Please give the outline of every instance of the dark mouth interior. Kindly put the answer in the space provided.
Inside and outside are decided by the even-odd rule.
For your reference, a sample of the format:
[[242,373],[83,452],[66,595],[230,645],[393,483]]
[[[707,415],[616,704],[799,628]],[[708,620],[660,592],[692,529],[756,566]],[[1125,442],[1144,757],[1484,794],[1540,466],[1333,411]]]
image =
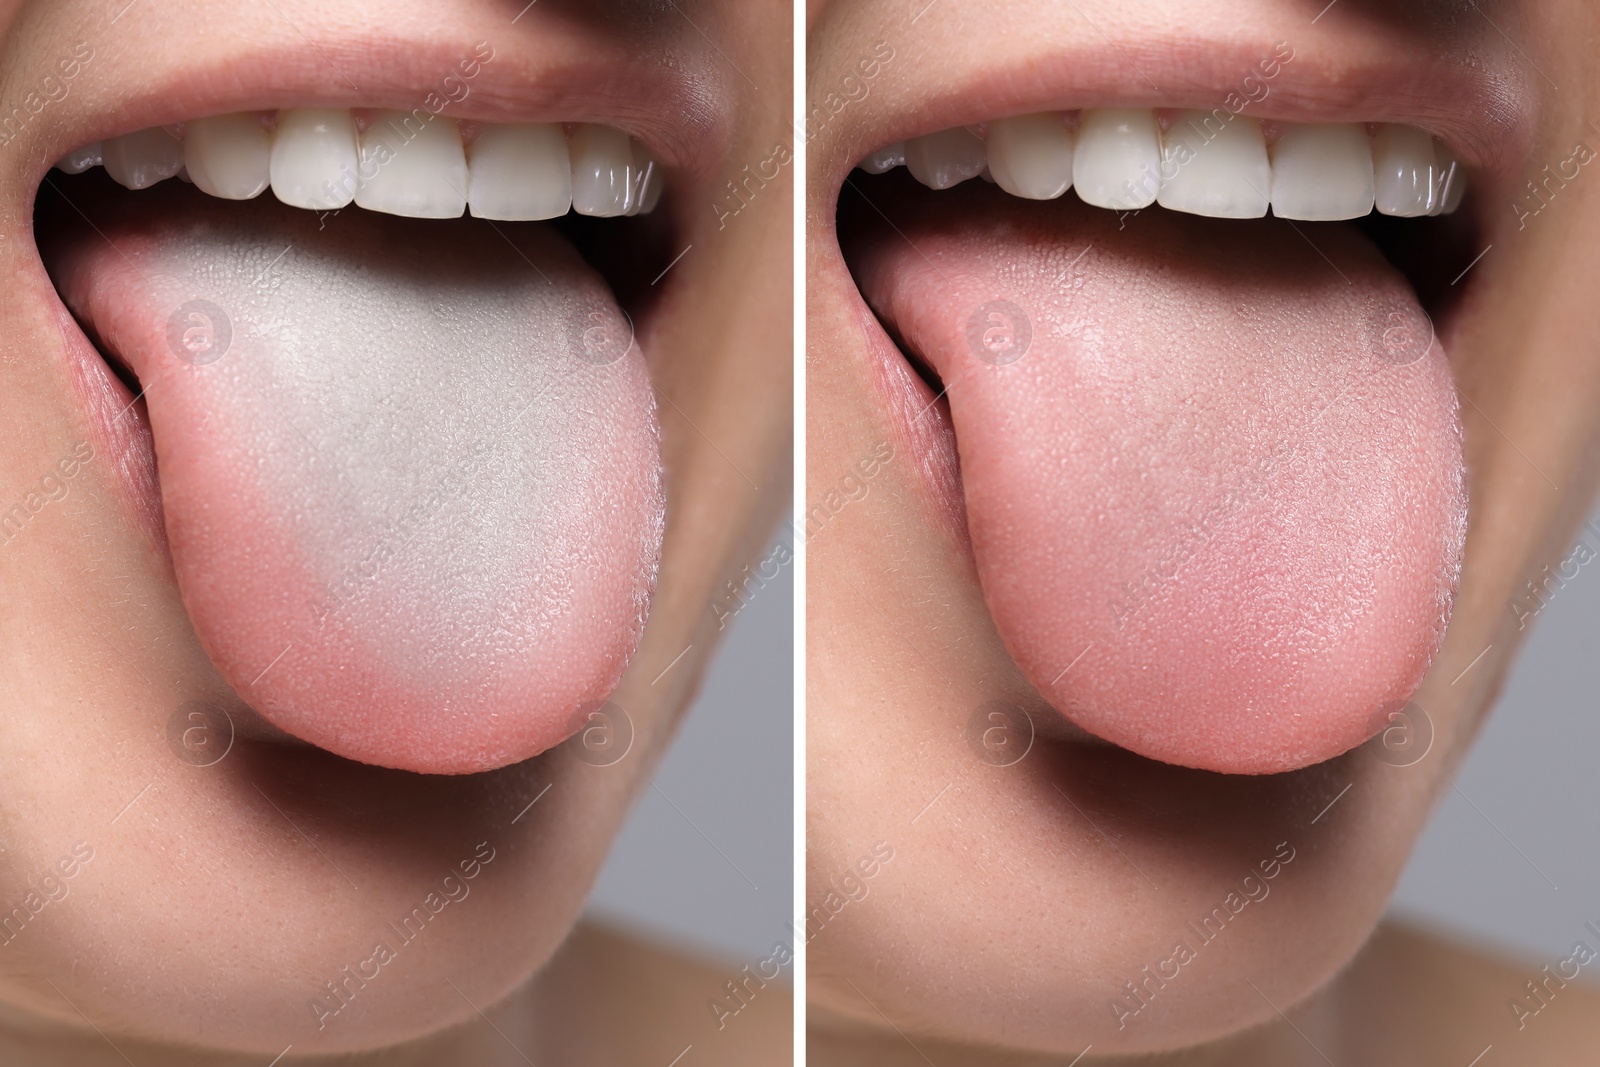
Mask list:
[[[1469,182],[1466,200],[1455,214],[1418,218],[1403,218],[1372,212],[1359,219],[1341,223],[1294,223],[1296,227],[1314,234],[1317,227],[1353,226],[1373,242],[1385,259],[1407,278],[1436,327],[1441,329],[1468,285],[1462,274],[1480,250],[1472,186]],[[943,192],[930,189],[914,180],[902,166],[879,175],[852,170],[841,188],[836,219],[837,236],[843,237],[865,222],[883,218],[878,205],[902,203],[922,197],[939,197]],[[939,399],[938,404],[947,406],[940,377],[928,363],[905,345],[887,324],[883,324],[908,363]],[[990,186],[987,195],[1009,197],[1003,190]],[[1144,211],[1159,212],[1167,209],[1154,205]],[[987,185],[980,178],[967,184]]]
[[[511,235],[520,227],[551,226],[568,240],[585,260],[607,282],[620,306],[636,324],[648,314],[660,290],[654,283],[682,247],[667,203],[671,190],[652,214],[629,217],[599,218],[572,212],[548,222],[494,223],[494,227]],[[54,220],[81,217],[93,224],[99,210],[121,198],[141,196],[146,190],[128,190],[110,179],[98,166],[76,176],[52,170],[41,183],[34,205],[34,234]],[[102,357],[119,380],[137,396],[141,387],[127,364],[101,350]],[[455,226],[462,220],[396,219],[396,225]],[[366,210],[352,205],[342,210],[357,211]],[[199,190],[191,190],[194,197],[206,197]]]
[[[68,175],[52,169],[43,180],[35,198],[33,219],[36,248],[39,243],[39,231],[58,219],[84,218],[93,224],[96,206],[104,204],[108,198],[118,195],[135,195],[115,183],[98,167],[77,175]],[[135,396],[139,395],[141,388],[133,371],[126,362],[95,344],[113,375]]]

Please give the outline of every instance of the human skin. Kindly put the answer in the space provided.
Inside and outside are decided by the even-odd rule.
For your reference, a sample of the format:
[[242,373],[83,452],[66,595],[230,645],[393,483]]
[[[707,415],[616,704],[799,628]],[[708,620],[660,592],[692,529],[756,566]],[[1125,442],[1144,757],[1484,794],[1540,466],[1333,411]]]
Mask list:
[[[41,1063],[176,1062],[180,1046],[205,1062],[261,1062],[374,1050],[372,1062],[461,1062],[473,1050],[522,1062],[494,1027],[532,1042],[547,994],[527,981],[567,936],[615,833],[694,694],[719,632],[713,600],[765,542],[789,494],[790,276],[787,174],[725,226],[712,206],[725,179],[784,136],[791,49],[788,15],[780,6],[702,2],[664,13],[632,4],[539,5],[523,13],[503,3],[343,5],[285,2],[253,8],[142,0],[121,13],[81,2],[0,4],[0,81],[17,100],[80,40],[95,51],[69,89],[0,150],[0,256],[12,281],[1,300],[0,483],[8,500],[25,492],[91,429],[68,349],[83,342],[46,277],[32,236],[34,195],[51,160],[100,136],[222,111],[293,106],[407,106],[478,40],[497,50],[455,117],[500,120],[593,120],[629,129],[666,163],[668,191],[651,222],[658,241],[694,246],[631,310],[656,392],[668,518],[648,624],[613,699],[630,715],[635,738],[626,756],[603,768],[575,757],[572,743],[499,770],[465,776],[419,775],[351,763],[287,737],[235,700],[228,707],[238,733],[226,758],[203,768],[179,761],[167,741],[168,720],[188,701],[228,693],[195,637],[164,548],[129,488],[150,447],[99,448],[55,501],[0,551],[0,668],[9,698],[0,723],[0,890],[10,899],[82,842],[93,856],[0,957],[0,1061]],[[321,1032],[307,1006],[312,987],[372,953],[370,942],[481,846],[494,857],[428,931]],[[624,71],[633,63],[662,92],[641,99]],[[578,968],[574,981],[598,980],[604,967]]]
[[[1137,1051],[1182,1062],[1276,1063],[1292,1049],[1321,1063],[1281,1018],[1327,984],[1367,941],[1434,801],[1447,788],[1500,688],[1522,636],[1509,604],[1531,574],[1564,555],[1593,494],[1600,387],[1599,313],[1585,293],[1597,263],[1600,205],[1591,183],[1575,181],[1524,226],[1513,206],[1528,177],[1594,139],[1593,10],[1577,3],[1498,5],[1492,24],[1471,5],[1336,5],[1313,24],[1320,2],[989,4],[944,0],[930,6],[844,0],[811,6],[807,72],[820,123],[808,143],[807,513],[824,515],[808,538],[808,910],[820,916],[807,947],[813,1062],[1063,1063]],[[1220,775],[1158,764],[1088,739],[1044,704],[1006,651],[985,601],[952,478],[961,436],[915,418],[937,392],[911,375],[898,404],[880,375],[900,357],[864,302],[840,247],[835,211],[847,178],[874,196],[853,165],[883,144],[1008,115],[1100,105],[1209,107],[1248,64],[1286,39],[1296,50],[1259,114],[1265,119],[1413,122],[1467,148],[1474,249],[1491,246],[1436,324],[1461,403],[1469,504],[1463,567],[1446,638],[1415,698],[1432,723],[1432,746],[1421,760],[1384,760],[1380,741],[1291,773],[1260,777]],[[1295,853],[1270,890],[1122,1029],[1107,1006],[1121,986],[1168,956],[1189,922],[1211,910],[1282,843]],[[1420,1051],[1504,1042],[1539,1063],[1594,1037],[1578,1025],[1553,1046],[1518,1045],[1504,1005],[1485,1013],[1421,988],[1414,995],[1457,1027]],[[1353,1007],[1375,972],[1359,966],[1305,1010],[1322,1012],[1319,1032],[1416,1041],[1404,1017],[1375,1019]],[[972,725],[983,704],[998,698],[1026,706],[1039,732],[1025,758],[998,768],[974,755]],[[1429,63],[1479,71],[1468,83],[1520,118],[1511,129],[1461,101],[1429,96]],[[848,899],[841,881],[879,841],[894,855]],[[840,109],[823,101],[850,74],[867,83]],[[856,64],[885,41],[894,55],[867,81]],[[1416,940],[1379,939],[1394,960],[1422,957]],[[1260,1025],[1261,1042],[1232,1037]]]

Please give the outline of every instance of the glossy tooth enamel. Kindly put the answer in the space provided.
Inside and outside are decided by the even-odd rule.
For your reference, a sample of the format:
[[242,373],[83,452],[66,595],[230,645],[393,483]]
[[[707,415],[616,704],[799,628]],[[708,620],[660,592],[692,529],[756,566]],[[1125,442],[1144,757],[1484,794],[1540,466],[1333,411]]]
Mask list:
[[647,213],[653,210],[660,197],[662,179],[659,165],[645,148],[635,140],[630,141],[634,172],[635,196],[626,214],[630,216]]
[[468,170],[459,130],[454,120],[406,111],[379,111],[359,134],[360,178],[354,201],[358,207],[406,217],[437,219],[458,218],[467,210]]
[[455,218],[467,213],[492,220],[529,221],[557,217],[571,211],[601,216],[646,214],[658,204],[665,184],[661,166],[643,145],[614,127],[579,124],[569,138],[558,123],[479,124],[476,138],[467,146],[455,120],[416,112],[377,110],[361,129],[350,112],[336,109],[284,109],[270,131],[258,112],[213,116],[184,123],[181,134],[157,127],[81,147],[61,158],[55,168],[74,175],[104,163],[109,175],[132,190],[175,176],[220,199],[250,200],[270,186],[282,203],[313,210],[332,210],[351,204],[382,213],[424,218]]
[[627,135],[613,128],[594,124],[581,124],[573,133],[569,141],[572,183],[573,209],[581,214],[602,217],[620,216],[627,213],[636,194],[633,187],[634,173],[632,149]]
[[485,126],[468,150],[470,169],[468,204],[472,216],[503,221],[529,221],[564,216],[572,207],[572,173],[567,143],[559,124],[530,123]]
[[1153,203],[1158,192],[1160,159],[1159,129],[1153,112],[1143,109],[1100,109],[1084,111],[1077,137],[1074,158],[1074,178],[1079,197],[1092,206],[1121,210],[1140,209]]
[[1435,149],[1432,137],[1416,128],[1386,123],[1379,129],[1372,142],[1375,206],[1380,213],[1401,217],[1427,216],[1436,205],[1439,188]]
[[988,124],[986,145],[988,170],[994,182],[1007,192],[1022,198],[1044,200],[1061,196],[1072,186],[1075,135],[1063,125],[1058,114],[1044,113],[999,120]]
[[1416,127],[1383,123],[1370,137],[1365,124],[1283,124],[1277,141],[1268,148],[1258,119],[1221,111],[1177,111],[1164,133],[1153,110],[1114,108],[1084,110],[1075,135],[1057,111],[990,120],[982,140],[962,126],[887,146],[862,159],[857,169],[877,175],[904,164],[919,183],[942,190],[976,175],[997,184],[1009,194],[1023,199],[1051,199],[1074,187],[1083,203],[1114,210],[1137,210],[1156,202],[1168,210],[1221,218],[1256,218],[1268,213],[1296,220],[1326,221],[1356,218],[1373,211],[1404,218],[1457,211],[1465,195],[1465,173],[1456,156],[1442,143]]
[[252,199],[265,191],[270,182],[271,136],[254,112],[210,117],[186,124],[183,143],[184,159],[188,177],[201,191],[219,198],[238,200]]
[[645,185],[641,197],[637,214],[647,214],[653,211],[659,202],[664,189],[664,181],[659,164],[652,161]]
[[905,141],[906,165],[913,178],[923,185],[936,190],[948,188],[979,175],[987,165],[987,152],[984,142],[964,127],[955,127]]
[[174,176],[182,169],[184,161],[182,141],[162,127],[154,127],[104,141],[102,150],[103,164],[110,178],[131,190],[142,189]]
[[1465,193],[1465,178],[1457,158],[1445,145],[1435,142],[1436,161],[1438,168],[1436,179],[1440,185],[1434,206],[1428,213],[1432,215],[1453,213],[1460,205]]
[[56,168],[68,174],[78,174],[103,164],[103,151],[101,142],[95,142],[70,152],[55,164]]
[[860,165],[860,169],[872,174],[882,174],[896,167],[906,165],[906,142],[896,142],[871,154]]
[[357,125],[348,111],[332,109],[290,109],[280,112],[270,154],[270,182],[273,193],[282,202],[290,206],[314,210],[330,210],[344,207],[353,201],[356,191],[359,161]]
[[1272,175],[1265,143],[1258,121],[1243,116],[1231,116],[1221,110],[1180,112],[1163,136],[1163,166],[1157,202],[1168,209],[1216,218],[1257,218],[1267,214]]
[[1309,221],[1334,221],[1361,217],[1373,211],[1375,201],[1373,163],[1369,139],[1363,126],[1356,124],[1312,124],[1287,126],[1271,149],[1272,165],[1272,210],[1278,217]]

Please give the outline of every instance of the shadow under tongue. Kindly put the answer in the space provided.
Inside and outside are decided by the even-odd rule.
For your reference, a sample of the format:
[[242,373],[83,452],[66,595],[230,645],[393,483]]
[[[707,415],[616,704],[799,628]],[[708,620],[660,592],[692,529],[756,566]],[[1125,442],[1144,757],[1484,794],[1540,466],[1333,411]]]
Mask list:
[[905,350],[930,364],[948,391],[977,570],[1000,636],[1036,689],[1076,725],[1151,759],[1226,773],[1271,773],[1306,766],[1346,751],[1377,732],[1417,689],[1442,639],[1459,570],[1466,512],[1457,400],[1445,355],[1407,282],[1352,227],[1206,219],[1153,209],[1124,218],[1075,201],[1025,202],[972,182],[948,192],[888,199],[862,184],[895,228],[863,209],[840,226],[861,293]]
[[263,198],[242,203],[213,200],[173,182],[88,208],[98,232],[65,207],[40,234],[41,253],[63,299],[105,353],[127,364],[146,392],[174,572],[199,639],[228,684],[281,729],[347,758],[414,771],[460,773],[491,769],[535,755],[568,737],[613,689],[639,638],[659,555],[663,505],[652,385],[629,322],[600,278],[548,226],[407,220],[350,209],[325,218]]

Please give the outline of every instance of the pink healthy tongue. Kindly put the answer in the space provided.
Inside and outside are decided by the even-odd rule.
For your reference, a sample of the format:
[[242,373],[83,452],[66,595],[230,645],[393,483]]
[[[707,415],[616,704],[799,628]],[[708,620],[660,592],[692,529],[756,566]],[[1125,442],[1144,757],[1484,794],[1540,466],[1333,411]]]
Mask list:
[[1202,219],[1153,209],[1126,220],[1073,202],[1027,203],[974,187],[922,198],[894,219],[904,236],[886,233],[853,256],[864,296],[906,346],[932,364],[948,389],[978,573],[999,633],[1027,677],[1056,708],[1084,729],[1150,758],[1219,772],[1266,773],[1299,768],[1344,752],[1374,734],[1417,688],[1443,636],[1464,541],[1465,501],[1455,392],[1444,354],[1407,284],[1353,228]]
[[215,201],[170,183],[95,214],[100,231],[62,233],[42,245],[62,297],[106,350],[129,364],[146,391],[172,557],[181,593],[202,644],[230,686],[283,730],[349,758],[412,771],[478,772],[523,759],[563,741],[614,687],[638,640],[660,549],[662,506],[652,388],[642,356],[607,287],[546,227],[508,227],[521,252],[486,224],[422,222],[349,210],[323,221],[265,198],[244,204]]

